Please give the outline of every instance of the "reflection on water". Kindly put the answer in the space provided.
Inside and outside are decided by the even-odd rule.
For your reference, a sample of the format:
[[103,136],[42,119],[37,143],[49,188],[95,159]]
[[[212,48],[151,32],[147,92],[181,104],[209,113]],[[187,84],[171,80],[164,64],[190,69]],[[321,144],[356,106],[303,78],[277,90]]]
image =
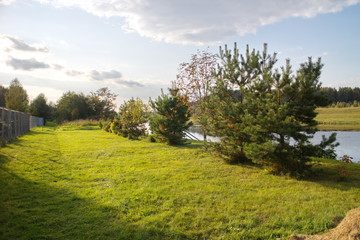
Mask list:
[[[360,163],[360,144],[359,146],[360,138],[360,132],[338,131],[336,131],[337,135],[337,141],[341,144],[335,149],[339,159],[344,155],[347,155],[353,157],[353,161]],[[313,139],[310,141],[318,145],[322,139],[322,135],[325,135],[325,137],[329,137],[333,131],[320,131],[315,134]],[[201,130],[198,126],[192,126],[189,132],[197,138],[203,141],[203,136]],[[219,141],[219,137],[214,137],[208,136],[208,141],[212,141],[214,142]]]

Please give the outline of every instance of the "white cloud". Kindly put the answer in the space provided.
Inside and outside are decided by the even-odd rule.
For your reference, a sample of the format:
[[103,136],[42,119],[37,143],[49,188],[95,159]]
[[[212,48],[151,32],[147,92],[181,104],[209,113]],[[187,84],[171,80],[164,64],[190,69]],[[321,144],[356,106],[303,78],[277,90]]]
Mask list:
[[65,0],[37,0],[43,3],[48,3],[58,7],[78,7],[97,16],[104,17],[125,17],[126,23],[123,29],[134,31],[143,36],[162,41],[186,44],[204,44],[215,43],[237,35],[242,35],[250,33],[255,33],[257,29],[262,26],[274,23],[286,18],[293,17],[313,17],[319,14],[337,12],[348,6],[356,4],[360,2],[360,0],[305,0],[301,1],[295,0],[255,0],[251,1],[243,0],[199,0],[195,1],[191,0],[172,1],[166,0],[86,0],[81,1]]

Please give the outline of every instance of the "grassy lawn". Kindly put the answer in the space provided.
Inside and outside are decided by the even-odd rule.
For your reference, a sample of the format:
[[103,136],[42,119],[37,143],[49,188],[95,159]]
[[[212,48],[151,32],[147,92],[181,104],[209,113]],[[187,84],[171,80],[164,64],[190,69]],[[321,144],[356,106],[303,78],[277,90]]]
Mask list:
[[321,173],[316,179],[299,181],[285,177],[274,176],[259,167],[230,165],[209,155],[201,149],[201,142],[179,147],[174,147],[146,141],[131,141],[92,127],[80,128],[64,126],[57,129],[44,127],[36,129],[0,150],[0,239],[258,239],[268,239],[285,238],[294,233],[315,233],[324,231],[336,225],[347,211],[360,205],[360,165],[346,165],[349,175],[346,181],[339,181],[336,166],[343,164],[333,161],[319,160],[317,168]]
[[350,131],[360,131],[360,107],[350,107],[346,108],[317,108],[318,115],[316,119],[319,123],[319,130],[327,130]]

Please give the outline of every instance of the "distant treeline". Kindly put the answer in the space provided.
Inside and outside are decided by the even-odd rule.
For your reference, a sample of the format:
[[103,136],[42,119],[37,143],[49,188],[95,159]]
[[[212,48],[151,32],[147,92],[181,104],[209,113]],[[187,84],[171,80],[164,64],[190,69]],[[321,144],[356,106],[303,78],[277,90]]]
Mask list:
[[329,101],[329,105],[335,104],[338,103],[346,103],[351,104],[355,102],[356,103],[360,102],[360,88],[358,87],[353,88],[349,87],[340,87],[339,89],[327,87],[322,87],[321,92],[325,94],[327,97]]
[[47,121],[55,121],[59,122],[70,121],[81,119],[92,119],[96,120],[103,119],[112,119],[116,114],[114,101],[115,101],[117,95],[113,93],[107,88],[101,88],[96,91],[86,95],[82,93],[77,93],[70,91],[64,93],[59,100],[55,103],[48,102],[45,96],[45,94],[41,93],[34,99],[30,102],[27,92],[18,79],[14,79],[10,83],[9,87],[0,86],[0,107],[3,107],[21,112],[30,113],[31,115],[43,118]]

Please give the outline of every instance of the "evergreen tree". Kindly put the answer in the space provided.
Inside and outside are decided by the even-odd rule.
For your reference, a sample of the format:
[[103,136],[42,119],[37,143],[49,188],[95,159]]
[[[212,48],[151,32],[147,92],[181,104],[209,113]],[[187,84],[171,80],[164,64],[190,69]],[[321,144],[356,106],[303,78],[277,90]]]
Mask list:
[[18,79],[13,79],[15,80],[12,80],[8,89],[5,95],[6,107],[10,109],[19,111],[23,112],[27,112],[28,110],[28,106],[29,102],[27,93],[26,91],[21,84]]
[[[273,56],[265,55],[261,56],[259,52],[251,51],[247,45],[246,54],[241,56],[235,42],[233,53],[226,45],[224,49],[220,48],[220,55],[221,61],[218,67],[216,75],[216,82],[215,86],[212,90],[211,98],[207,107],[207,116],[212,124],[209,125],[209,131],[213,133],[217,136],[221,137],[220,143],[215,143],[210,145],[213,149],[230,162],[245,162],[249,160],[245,153],[245,144],[250,142],[251,118],[251,114],[255,111],[250,106],[256,98],[250,99],[245,96],[249,94],[249,87],[256,83],[259,88],[265,88],[264,82],[255,82],[263,72],[263,77],[267,77],[269,71],[276,62],[275,53]],[[261,91],[257,93],[264,94]]]
[[185,131],[193,124],[189,122],[190,118],[189,105],[187,98],[179,94],[179,89],[173,88],[169,90],[171,94],[167,94],[162,93],[155,101],[150,101],[150,104],[154,112],[150,119],[150,129],[156,136],[159,140],[167,142],[167,144],[172,145],[180,144],[184,143],[183,139],[185,135]]
[[293,74],[289,60],[280,70],[273,67],[277,61],[276,54],[271,55],[267,53],[266,44],[262,53],[254,50],[250,52],[248,46],[244,56],[239,54],[235,44],[233,53],[225,47],[224,51],[220,51],[222,62],[218,67],[217,80],[213,93],[208,115],[212,120],[212,129],[221,139],[220,143],[214,143],[210,147],[230,161],[244,162],[249,160],[269,166],[277,173],[291,173],[295,175],[304,175],[310,167],[307,163],[316,148],[325,148],[333,143],[334,135],[331,141],[324,141],[324,145],[314,146],[309,142],[316,130],[315,107],[325,105],[324,97],[319,93],[321,85],[319,79],[322,67],[321,61],[313,62],[310,57],[307,63],[302,64],[297,72]]

